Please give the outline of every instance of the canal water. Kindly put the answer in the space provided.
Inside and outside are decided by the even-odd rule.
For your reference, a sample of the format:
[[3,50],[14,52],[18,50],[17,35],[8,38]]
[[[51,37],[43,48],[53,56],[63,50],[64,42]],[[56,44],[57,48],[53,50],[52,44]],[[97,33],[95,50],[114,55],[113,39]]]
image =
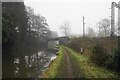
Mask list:
[[[57,53],[54,53],[46,51],[39,51],[38,53],[34,53],[33,55],[28,56],[24,56],[25,64],[25,68],[28,70],[24,72],[26,73],[26,76],[27,74],[26,78],[41,78],[41,75],[44,70],[47,69],[51,61],[57,57],[56,54]],[[20,62],[21,62],[19,58],[16,57],[14,60],[14,63],[13,61],[15,69],[14,74],[16,77],[19,76],[20,68],[19,70]]]

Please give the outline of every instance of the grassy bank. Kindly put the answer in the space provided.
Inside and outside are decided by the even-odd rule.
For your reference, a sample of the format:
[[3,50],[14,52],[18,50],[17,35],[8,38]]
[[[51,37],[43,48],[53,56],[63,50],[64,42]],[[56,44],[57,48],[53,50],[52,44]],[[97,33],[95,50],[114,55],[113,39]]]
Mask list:
[[[55,78],[63,75],[64,77],[64,74],[62,74],[61,70],[65,69],[62,67],[64,66],[65,67],[64,63],[64,59],[63,56],[64,58],[63,51],[62,47],[60,47],[59,50],[58,54],[59,52],[59,54],[55,60],[51,62],[51,65],[50,63],[49,68],[44,71],[42,75],[43,78]],[[62,75],[57,75],[60,74]],[[60,68],[61,68],[61,69],[60,70]]]
[[[117,73],[107,70],[104,68],[97,66],[94,64],[90,62],[89,56],[81,54],[79,54],[71,50],[72,49],[66,48],[69,49],[69,51],[72,53],[70,54],[69,55],[72,61],[73,60],[72,64],[73,62],[75,67],[76,66],[79,70],[81,70],[82,73],[84,78],[117,78],[118,77]],[[78,75],[77,72],[76,75]]]
[[101,67],[97,66],[90,62],[89,57],[89,56],[83,54],[79,54],[69,48],[65,47],[61,46],[63,47],[60,47],[59,54],[57,58],[50,64],[49,68],[44,71],[42,77],[49,78],[59,78],[59,77],[63,78],[65,77],[67,73],[66,74],[67,70],[66,72],[67,68],[66,70],[67,67],[64,54],[64,49],[66,50],[70,60],[72,69],[73,69],[73,73],[74,77],[87,78],[116,78],[118,77],[116,73],[105,69]]

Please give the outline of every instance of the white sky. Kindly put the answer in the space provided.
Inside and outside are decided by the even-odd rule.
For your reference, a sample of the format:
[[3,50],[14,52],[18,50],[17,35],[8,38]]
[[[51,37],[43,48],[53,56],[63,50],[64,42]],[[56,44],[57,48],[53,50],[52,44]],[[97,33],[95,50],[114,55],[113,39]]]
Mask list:
[[112,1],[116,2],[117,4],[119,0],[24,0],[24,1],[27,6],[31,6],[33,9],[34,7],[35,13],[39,13],[40,14],[46,18],[49,25],[51,29],[51,30],[56,31],[57,31],[59,35],[63,35],[62,34],[59,27],[61,26],[64,21],[70,21],[71,23],[71,33],[76,34],[82,34],[82,17],[85,16],[85,20],[86,24],[85,26],[87,31],[88,26],[89,27],[93,28],[97,31],[96,27],[95,26],[97,22],[104,18],[109,18],[110,20],[111,9],[110,11],[111,3]]

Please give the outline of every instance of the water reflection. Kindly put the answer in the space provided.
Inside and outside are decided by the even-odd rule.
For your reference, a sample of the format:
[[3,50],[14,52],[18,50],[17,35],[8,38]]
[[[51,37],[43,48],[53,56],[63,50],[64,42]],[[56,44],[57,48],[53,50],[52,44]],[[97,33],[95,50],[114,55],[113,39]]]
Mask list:
[[19,61],[20,61],[19,58],[15,58],[14,60],[14,64],[15,68],[14,75],[17,75],[15,76],[19,75],[19,67],[18,69]]
[[[32,55],[28,56],[24,56],[25,63],[25,67],[27,71],[26,72],[26,73],[27,76],[25,77],[30,78],[40,78],[41,77],[41,73],[47,68],[52,60],[56,58],[56,54],[54,53],[52,53],[48,52],[50,53],[43,51],[39,51],[41,52],[35,53]],[[19,72],[20,68],[19,70],[20,62],[21,60],[19,58],[15,58],[14,61],[14,65],[15,69],[14,74],[16,77],[19,76]]]

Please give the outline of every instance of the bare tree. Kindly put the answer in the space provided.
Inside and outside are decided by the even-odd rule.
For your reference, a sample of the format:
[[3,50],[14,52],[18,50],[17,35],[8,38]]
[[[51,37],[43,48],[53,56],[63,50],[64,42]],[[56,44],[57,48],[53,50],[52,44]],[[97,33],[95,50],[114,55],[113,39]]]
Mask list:
[[110,35],[110,20],[106,18],[102,19],[99,23],[98,21],[97,26],[99,29],[99,36],[105,36],[105,37],[109,35]]
[[104,34],[101,24],[101,22],[97,22],[96,26],[98,29],[98,31],[97,36],[100,37],[104,36]]
[[70,27],[71,23],[69,21],[65,21],[60,27],[61,30],[64,36],[69,36],[70,34]]

